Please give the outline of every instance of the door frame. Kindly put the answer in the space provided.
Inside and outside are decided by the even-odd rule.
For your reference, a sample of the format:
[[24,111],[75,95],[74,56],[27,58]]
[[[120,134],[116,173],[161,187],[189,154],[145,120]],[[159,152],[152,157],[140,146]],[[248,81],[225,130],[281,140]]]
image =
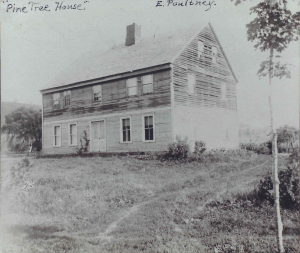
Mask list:
[[[96,119],[98,120],[94,120],[90,121],[90,152],[93,152],[92,147],[93,147],[92,142],[92,124],[93,122],[97,122],[104,121],[104,125],[105,141],[105,147],[106,151],[104,152],[107,152],[107,141],[106,126],[106,119]],[[99,152],[101,152],[100,150]]]

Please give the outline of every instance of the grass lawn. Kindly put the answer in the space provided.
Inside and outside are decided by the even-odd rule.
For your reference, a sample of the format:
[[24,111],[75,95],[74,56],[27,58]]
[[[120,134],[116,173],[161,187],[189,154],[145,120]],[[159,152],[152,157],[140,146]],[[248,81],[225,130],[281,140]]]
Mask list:
[[[276,244],[276,232],[274,207],[266,205],[258,207],[244,201],[239,196],[251,191],[265,173],[271,170],[271,156],[256,155],[251,157],[236,159],[232,161],[206,164],[194,162],[185,163],[162,162],[154,160],[142,160],[132,157],[107,157],[44,159],[30,159],[30,166],[25,166],[19,158],[19,166],[14,159],[2,160],[1,243],[3,253],[21,252],[25,253],[40,252],[54,253],[69,252],[79,253],[116,252],[275,252]],[[284,241],[287,252],[299,252],[299,212],[283,210]],[[284,165],[286,158],[280,157],[280,166]]]

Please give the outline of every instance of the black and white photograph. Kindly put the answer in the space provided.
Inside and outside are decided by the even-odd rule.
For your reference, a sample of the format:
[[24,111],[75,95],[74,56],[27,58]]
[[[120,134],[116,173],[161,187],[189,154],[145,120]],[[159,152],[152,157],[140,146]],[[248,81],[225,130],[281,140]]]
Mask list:
[[0,253],[209,253],[298,253],[300,248],[300,175],[299,154],[300,0],[108,0],[1,0],[1,182],[0,215]]

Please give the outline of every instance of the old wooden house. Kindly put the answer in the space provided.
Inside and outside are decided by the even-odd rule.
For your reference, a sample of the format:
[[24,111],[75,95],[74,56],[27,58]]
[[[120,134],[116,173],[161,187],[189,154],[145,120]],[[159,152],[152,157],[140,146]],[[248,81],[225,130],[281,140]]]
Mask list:
[[201,27],[190,27],[174,34],[169,34],[148,38],[141,38],[141,27],[135,24],[127,26],[126,42],[122,45],[117,46],[104,53],[95,53],[87,54],[62,74],[52,86],[41,90],[43,101],[43,152],[48,154],[67,153],[74,153],[84,142],[83,137],[86,132],[89,141],[89,152],[119,152],[160,151],[167,150],[167,146],[175,140],[176,136],[187,137],[191,145],[197,140],[205,141],[209,148],[236,148],[238,144],[238,132],[236,90],[237,80],[210,22]]

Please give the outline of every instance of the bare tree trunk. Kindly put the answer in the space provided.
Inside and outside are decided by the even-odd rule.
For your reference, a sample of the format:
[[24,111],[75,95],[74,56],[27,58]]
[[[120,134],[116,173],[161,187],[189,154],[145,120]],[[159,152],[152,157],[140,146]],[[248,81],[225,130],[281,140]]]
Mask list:
[[277,132],[275,128],[273,111],[272,100],[272,69],[273,61],[272,63],[273,57],[273,48],[271,48],[270,51],[269,77],[269,90],[270,88],[269,97],[269,105],[271,122],[272,138],[272,144],[273,166],[272,172],[273,176],[273,186],[275,197],[275,202],[277,221],[277,231],[278,229],[277,239],[278,249],[280,253],[283,253],[284,251],[282,234],[283,228],[280,211],[279,187],[280,181],[279,183],[278,172],[278,159],[277,138]]

